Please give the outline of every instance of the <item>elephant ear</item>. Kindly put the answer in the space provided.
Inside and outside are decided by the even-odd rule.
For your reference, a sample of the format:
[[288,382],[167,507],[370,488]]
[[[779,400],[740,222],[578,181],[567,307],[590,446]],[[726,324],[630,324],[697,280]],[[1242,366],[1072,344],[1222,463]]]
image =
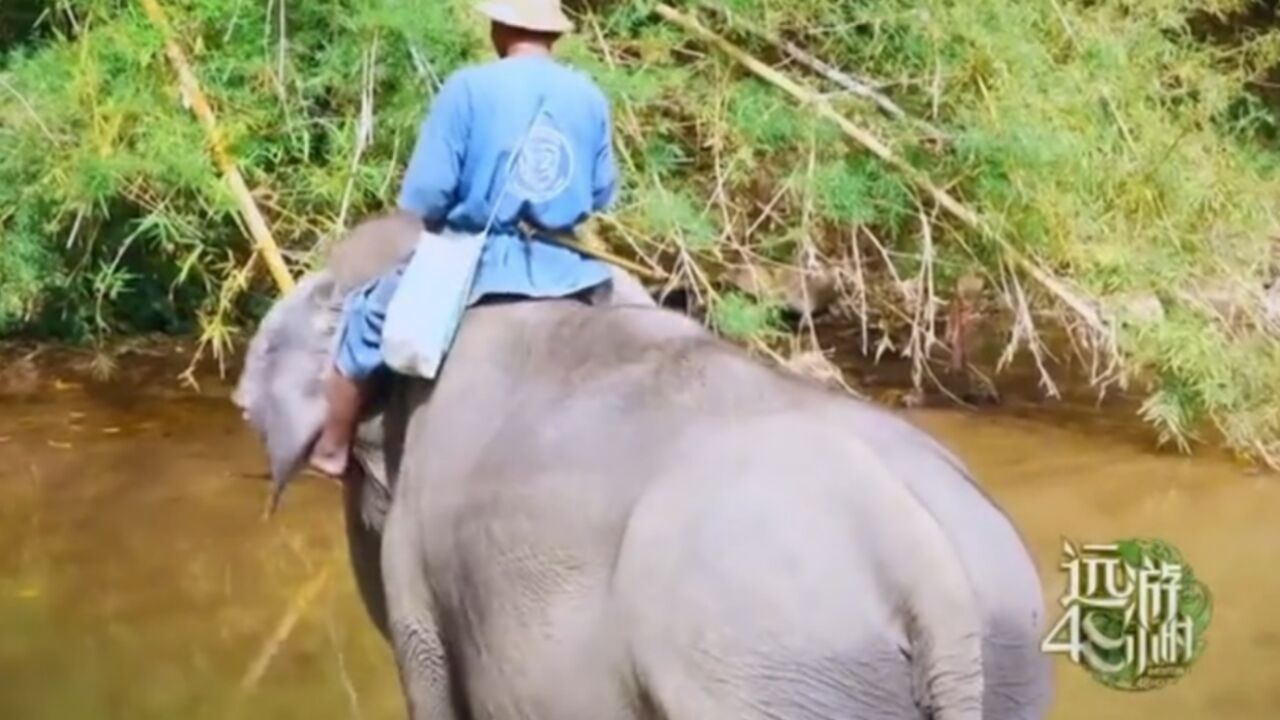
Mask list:
[[331,367],[342,300],[337,283],[327,270],[304,277],[295,288],[276,303],[264,318],[248,347],[242,372],[232,399],[263,441],[268,455],[272,485],[267,514],[274,512],[288,483],[301,469],[320,431],[325,415],[324,380]]
[[[366,219],[351,229],[333,249],[324,269],[305,277],[268,312],[251,341],[233,400],[264,441],[269,459],[273,488],[268,510],[273,513],[289,481],[300,471],[323,425],[326,408],[323,388],[326,375],[332,370],[343,301],[347,294],[386,272],[411,255],[423,228],[421,219],[399,210]],[[363,460],[380,455],[380,439],[357,452]]]

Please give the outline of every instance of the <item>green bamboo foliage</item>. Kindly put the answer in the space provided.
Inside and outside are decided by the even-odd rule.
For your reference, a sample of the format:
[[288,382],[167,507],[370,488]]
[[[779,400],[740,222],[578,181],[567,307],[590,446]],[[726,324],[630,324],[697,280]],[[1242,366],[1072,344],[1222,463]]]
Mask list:
[[[1274,100],[1246,89],[1280,58],[1280,33],[1265,27],[1214,33],[1215,17],[1247,7],[1245,0],[859,0],[724,0],[677,3],[764,60],[787,61],[763,36],[779,36],[891,98],[909,119],[892,118],[858,95],[788,60],[784,67],[977,212],[1011,245],[1113,317],[1123,370],[1150,383],[1144,415],[1169,441],[1182,443],[1211,430],[1236,450],[1262,457],[1280,455],[1280,359],[1263,300],[1280,196]],[[605,231],[615,250],[660,261],[708,303],[712,325],[733,338],[771,337],[778,331],[777,297],[747,298],[724,281],[737,269],[793,265],[807,258],[852,277],[854,258],[868,274],[873,314],[910,325],[926,315],[907,298],[947,298],[957,277],[977,272],[1016,309],[1019,288],[1036,310],[1053,311],[1055,300],[1011,273],[1002,246],[953,224],[900,177],[794,101],[657,17],[649,0],[618,0],[577,16],[581,32],[565,41],[561,54],[590,72],[611,96],[625,192]],[[50,20],[61,36],[8,56],[0,76],[0,332],[38,330],[81,339],[145,330],[196,331],[223,348],[270,297],[266,282],[239,287],[249,243],[208,156],[199,125],[181,105],[157,35],[131,2],[58,2]],[[302,266],[345,225],[391,202],[418,125],[438,81],[463,62],[488,57],[483,29],[464,1],[426,3],[404,0],[183,0],[167,6],[276,237]],[[1242,297],[1237,315],[1224,320],[1209,300],[1225,294]],[[1133,298],[1155,300],[1160,312],[1135,312]]]
[[[5,250],[0,256],[0,332],[32,328],[79,339],[144,330],[190,331],[194,322],[240,323],[246,316],[215,313],[222,282],[246,259],[245,233],[208,153],[205,134],[181,101],[157,33],[132,3],[86,1],[63,4],[56,21],[62,39],[8,57],[0,79],[0,224]],[[237,158],[275,232],[303,263],[314,245],[363,213],[381,208],[392,195],[419,121],[440,78],[476,52],[481,36],[447,3],[380,2],[254,3],[233,0],[172,3],[171,14]]]

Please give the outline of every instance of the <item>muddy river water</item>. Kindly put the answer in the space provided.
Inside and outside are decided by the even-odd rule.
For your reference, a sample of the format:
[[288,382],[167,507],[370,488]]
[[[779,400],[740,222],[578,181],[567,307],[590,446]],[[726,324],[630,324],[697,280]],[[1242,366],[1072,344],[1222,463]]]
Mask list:
[[[363,613],[346,562],[337,486],[307,477],[291,490],[279,516],[267,523],[260,514],[265,488],[261,451],[217,382],[202,384],[202,392],[181,391],[171,374],[129,379],[102,386],[53,373],[0,385],[0,717],[6,720],[402,718],[403,712],[389,653]],[[1025,417],[1006,411],[919,410],[908,414],[955,450],[1021,527],[1039,562],[1048,602],[1055,602],[1066,582],[1059,565],[1062,540],[1102,542],[1125,536],[1157,536],[1176,545],[1213,594],[1214,612],[1204,656],[1179,683],[1150,693],[1109,690],[1063,659],[1058,660],[1054,719],[1270,719],[1280,717],[1280,500],[1280,480],[1208,455],[1191,458],[1155,452],[1124,417],[1106,420],[1083,413]]]

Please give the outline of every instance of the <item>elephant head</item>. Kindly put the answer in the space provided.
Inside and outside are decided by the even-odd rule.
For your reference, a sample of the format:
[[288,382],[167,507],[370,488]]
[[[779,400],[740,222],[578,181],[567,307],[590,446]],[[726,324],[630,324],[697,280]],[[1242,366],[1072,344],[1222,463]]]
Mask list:
[[[322,383],[331,370],[345,296],[408,257],[422,231],[421,221],[406,213],[396,212],[362,221],[333,248],[325,267],[304,277],[295,288],[274,304],[263,320],[248,346],[244,367],[232,399],[261,438],[268,454],[272,484],[269,512],[275,509],[288,482],[300,471],[322,425],[326,409]],[[381,469],[379,438],[369,436],[372,428],[363,426],[357,456],[367,471],[371,464]]]
[[[331,371],[343,306],[347,295],[409,258],[424,227],[418,218],[403,212],[393,212],[360,222],[333,248],[324,267],[302,279],[296,288],[279,300],[267,314],[249,344],[241,377],[232,399],[261,438],[267,450],[273,487],[268,511],[274,511],[289,481],[300,471],[323,423],[326,408],[323,390],[325,375]],[[384,392],[367,410],[356,439],[355,457],[357,469],[378,482],[384,494],[390,483],[381,417],[388,395]],[[592,294],[592,304],[656,306],[654,301],[637,278],[616,267],[611,267],[613,277]]]

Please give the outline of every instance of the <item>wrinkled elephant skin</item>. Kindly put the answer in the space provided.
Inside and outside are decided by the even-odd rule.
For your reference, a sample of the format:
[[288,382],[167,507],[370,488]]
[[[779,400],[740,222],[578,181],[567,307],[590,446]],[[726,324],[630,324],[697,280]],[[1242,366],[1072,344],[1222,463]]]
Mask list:
[[[411,717],[421,719],[689,720],[1032,719],[1044,717],[1050,697],[1049,661],[1038,649],[1045,609],[1036,570],[1013,525],[944,448],[894,414],[764,366],[685,317],[623,292],[629,300],[588,305],[565,300],[481,306],[468,311],[438,383],[396,379],[366,429],[385,438],[385,456],[369,450],[356,466],[369,476],[347,499],[352,558],[370,613],[394,649]],[[325,325],[300,315],[264,321],[277,352],[288,352],[286,327]],[[332,288],[323,302],[299,303],[279,313],[332,312]],[[267,415],[250,389],[236,397],[259,420]],[[258,363],[256,372],[300,371],[297,362]],[[241,388],[269,387],[283,378],[260,377]],[[272,425],[255,422],[271,447]],[[273,459],[286,475],[290,459]]]

